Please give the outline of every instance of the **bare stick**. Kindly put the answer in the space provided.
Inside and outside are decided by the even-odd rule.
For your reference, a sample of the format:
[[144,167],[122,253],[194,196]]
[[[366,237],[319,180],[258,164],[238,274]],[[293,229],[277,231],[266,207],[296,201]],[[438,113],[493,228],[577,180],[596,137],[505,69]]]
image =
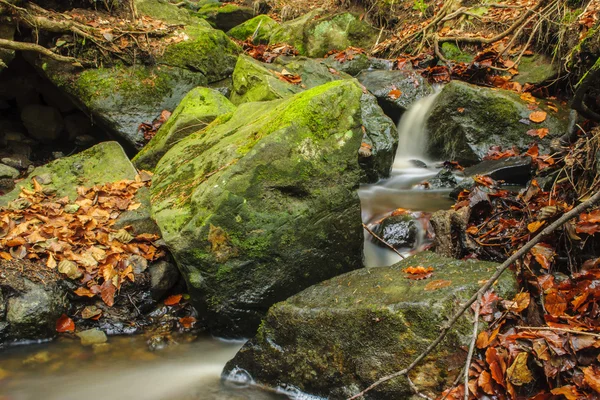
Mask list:
[[407,378],[409,385],[413,391],[415,395],[424,399],[429,400],[433,400],[433,399],[426,395],[420,392],[416,386],[408,376],[407,377]]
[[600,334],[584,331],[580,331],[572,329],[561,328],[547,327],[534,327],[520,326],[515,327],[520,330],[544,330],[551,331],[566,332],[576,334],[591,336],[598,338],[600,338]]
[[384,239],[380,237],[371,230],[367,225],[363,223],[363,227],[373,236],[384,244],[397,254],[403,259],[406,257],[404,256],[391,245],[384,240]]
[[0,39],[0,48],[12,50],[23,51],[31,51],[39,53],[44,55],[57,61],[66,62],[82,65],[76,58],[64,56],[55,53],[42,46],[32,43],[20,42],[4,39]]
[[464,379],[465,391],[464,400],[468,400],[469,396],[468,380],[469,378],[469,371],[472,358],[478,333],[479,316],[481,303],[481,294],[479,294],[477,300],[476,304],[476,308],[474,318],[474,325],[473,334],[467,357],[465,364]]
[[491,288],[494,283],[502,274],[506,270],[516,261],[526,254],[538,243],[545,237],[592,205],[600,200],[600,190],[595,195],[572,209],[554,222],[548,226],[500,265],[490,279],[475,293],[471,297],[451,319],[441,327],[441,332],[437,338],[418,356],[413,360],[409,366],[402,370],[381,378],[361,392],[349,398],[348,400],[356,399],[362,396],[369,391],[383,383],[400,376],[406,375],[410,371],[423,360],[426,356],[430,354],[445,337],[450,329],[476,300],[481,295]]

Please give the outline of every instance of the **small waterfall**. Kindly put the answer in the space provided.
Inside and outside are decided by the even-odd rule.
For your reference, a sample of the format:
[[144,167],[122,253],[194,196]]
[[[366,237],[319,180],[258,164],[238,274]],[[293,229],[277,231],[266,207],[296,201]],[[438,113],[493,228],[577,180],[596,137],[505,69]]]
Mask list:
[[[432,212],[451,205],[440,191],[414,189],[415,186],[435,175],[438,171],[432,164],[425,153],[428,139],[425,124],[426,118],[440,90],[436,90],[434,94],[421,99],[414,103],[402,116],[398,125],[399,143],[390,177],[374,184],[362,185],[358,192],[361,201],[362,219],[365,224],[372,224],[398,208],[408,209],[414,211]],[[399,256],[390,250],[373,243],[371,236],[365,229],[364,255],[365,259],[365,266],[370,267],[390,265],[400,260]],[[418,245],[424,241],[425,232],[421,231]]]

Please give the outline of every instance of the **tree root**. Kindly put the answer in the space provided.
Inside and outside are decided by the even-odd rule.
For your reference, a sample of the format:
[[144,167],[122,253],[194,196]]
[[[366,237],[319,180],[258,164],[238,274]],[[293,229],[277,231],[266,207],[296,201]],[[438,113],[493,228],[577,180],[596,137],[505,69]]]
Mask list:
[[0,39],[0,48],[11,50],[22,51],[31,51],[39,53],[44,55],[54,60],[62,62],[66,62],[71,63],[76,66],[83,66],[80,61],[73,57],[64,56],[57,54],[42,46],[32,43],[19,42],[5,39]]
[[392,379],[402,376],[406,376],[413,369],[442,342],[449,331],[477,299],[493,286],[496,281],[512,264],[525,255],[537,244],[542,241],[542,239],[591,206],[600,201],[600,190],[594,196],[575,207],[544,229],[536,236],[528,242],[497,268],[497,270],[483,286],[463,305],[441,329],[441,334],[418,356],[404,369],[383,377],[378,380],[362,391],[347,400],[357,399],[378,386]]

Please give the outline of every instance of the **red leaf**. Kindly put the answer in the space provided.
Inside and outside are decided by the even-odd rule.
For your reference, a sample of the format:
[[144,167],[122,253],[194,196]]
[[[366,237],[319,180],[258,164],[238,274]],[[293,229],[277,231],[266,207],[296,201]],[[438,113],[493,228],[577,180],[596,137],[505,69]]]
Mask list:
[[177,295],[172,295],[168,297],[168,298],[164,300],[164,304],[168,306],[173,306],[179,304],[182,298],[182,295],[180,294],[175,294]]
[[63,315],[56,321],[56,331],[59,333],[70,332],[74,332],[75,330],[75,325],[72,319],[65,315],[66,314],[61,314]]

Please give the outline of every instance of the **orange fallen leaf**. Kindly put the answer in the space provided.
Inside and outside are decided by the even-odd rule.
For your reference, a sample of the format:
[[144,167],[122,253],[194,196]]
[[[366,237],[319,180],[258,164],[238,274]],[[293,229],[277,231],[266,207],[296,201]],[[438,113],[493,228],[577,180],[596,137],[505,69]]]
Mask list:
[[528,224],[527,227],[530,232],[533,233],[539,230],[541,226],[545,225],[545,221],[535,221]]
[[433,267],[428,267],[426,268],[422,266],[412,267],[412,266],[404,269],[403,272],[407,273],[408,274],[425,274],[434,271]]
[[1,252],[0,253],[0,258],[4,259],[5,260],[9,261],[13,260],[13,257],[8,253],[3,251]]
[[536,99],[532,96],[530,92],[525,92],[520,95],[520,97],[521,99],[530,103],[535,103],[536,101]]
[[540,128],[538,129],[532,129],[527,131],[526,133],[527,135],[536,137],[543,138],[548,135],[549,131],[549,129],[547,128]]
[[424,288],[425,291],[431,291],[439,289],[450,286],[453,282],[449,280],[431,280]]
[[75,325],[72,319],[65,315],[66,314],[61,314],[63,315],[56,321],[56,331],[60,333],[69,332],[74,332],[75,330]]
[[562,395],[568,400],[577,400],[580,398],[580,394],[573,385],[567,385],[561,387],[555,388],[551,390],[551,394],[556,395]]
[[538,123],[545,121],[547,114],[546,112],[542,111],[534,111],[529,115],[529,119],[533,122]]
[[76,294],[81,297],[90,297],[90,298],[95,296],[95,294],[88,289],[83,287],[79,287],[73,292]]
[[394,100],[398,99],[402,94],[402,92],[401,91],[397,89],[393,89],[388,93],[388,97]]
[[196,322],[196,318],[192,317],[183,317],[179,319],[179,321],[183,328],[188,329],[192,328],[195,324]]
[[177,295],[172,295],[167,298],[164,300],[164,304],[168,306],[173,306],[179,304],[182,298],[182,295],[180,294],[175,294]]

